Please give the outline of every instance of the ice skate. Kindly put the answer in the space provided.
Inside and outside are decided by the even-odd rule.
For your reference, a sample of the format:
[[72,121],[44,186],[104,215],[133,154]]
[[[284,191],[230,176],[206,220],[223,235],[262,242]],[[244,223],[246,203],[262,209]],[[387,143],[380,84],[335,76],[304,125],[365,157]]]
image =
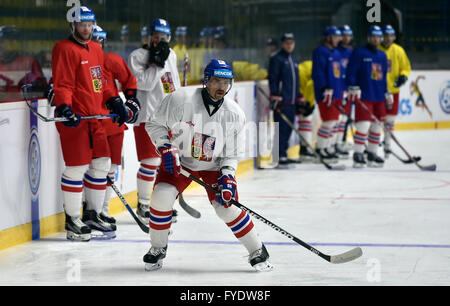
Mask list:
[[312,150],[309,147],[305,146],[301,146],[300,149],[300,159],[299,157],[300,162],[305,163],[312,162],[315,160],[316,156]]
[[368,167],[376,168],[380,168],[384,166],[384,160],[380,157],[374,153],[370,152],[367,152]]
[[364,168],[366,165],[366,159],[365,161],[364,153],[356,152],[353,155],[353,159],[354,163],[353,164],[353,168]]
[[143,204],[139,202],[138,203],[136,213],[137,217],[144,223],[148,223],[149,222],[150,214],[149,205]]
[[82,221],[93,231],[92,236],[93,238],[106,239],[112,239],[116,237],[116,225],[114,224],[108,223],[100,219],[99,215],[93,210],[83,210],[83,216]]
[[269,255],[266,249],[264,243],[261,248],[255,251],[249,255],[249,262],[254,269],[259,272],[268,272],[272,270],[273,270],[274,266],[269,262]]
[[107,206],[106,208],[105,206],[99,216],[101,220],[107,223],[116,224],[116,219],[109,214]]
[[83,223],[79,217],[71,217],[67,214],[65,215],[66,219],[65,228],[67,232],[67,236],[66,236],[68,240],[77,241],[81,241],[86,242],[90,241],[91,237],[91,230],[87,225]]
[[161,248],[151,247],[150,249],[146,255],[144,255],[143,260],[145,263],[145,270],[148,271],[153,271],[162,268],[163,260],[166,256],[167,246],[165,247],[159,247]]
[[343,148],[343,147],[338,144],[336,144],[335,147],[335,151],[339,158],[342,159],[349,159],[350,155],[348,151]]

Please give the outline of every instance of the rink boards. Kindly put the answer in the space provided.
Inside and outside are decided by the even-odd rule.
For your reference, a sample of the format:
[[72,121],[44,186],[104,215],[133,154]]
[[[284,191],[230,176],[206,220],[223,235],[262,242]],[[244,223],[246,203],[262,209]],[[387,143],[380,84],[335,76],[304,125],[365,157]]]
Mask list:
[[[64,222],[60,184],[60,176],[64,167],[58,134],[53,123],[30,120],[30,112],[24,101],[23,102],[0,103],[0,133],[1,137],[0,156],[0,210],[0,250],[5,248],[50,234],[64,229]],[[450,71],[413,71],[408,82],[402,89],[400,95],[400,109],[396,129],[423,129],[450,128]],[[270,121],[270,114],[267,99],[258,93],[256,86],[261,86],[267,93],[267,81],[257,82],[236,82],[228,95],[243,108],[248,122],[253,122],[257,128],[259,121]],[[116,183],[131,206],[136,206],[136,174],[138,167],[132,125],[125,133],[123,156],[123,166],[118,169]],[[256,163],[258,148],[257,143],[272,143],[263,135],[258,135],[257,140],[252,139],[252,152],[240,163],[239,173],[251,170]],[[431,112],[433,117],[425,110],[415,105],[418,95],[410,84],[420,76],[426,77],[418,80],[418,86],[424,100]],[[53,116],[53,108],[48,107],[46,100],[38,100],[39,112],[49,117]],[[114,198],[111,205],[111,212],[115,213],[124,209],[118,198]],[[320,119],[316,108],[314,115],[313,126],[317,126]],[[294,134],[291,139],[291,145],[295,146],[298,142]],[[194,90],[197,86],[188,86],[186,90]],[[260,155],[271,153],[258,151]],[[269,148],[263,144],[262,148]]]

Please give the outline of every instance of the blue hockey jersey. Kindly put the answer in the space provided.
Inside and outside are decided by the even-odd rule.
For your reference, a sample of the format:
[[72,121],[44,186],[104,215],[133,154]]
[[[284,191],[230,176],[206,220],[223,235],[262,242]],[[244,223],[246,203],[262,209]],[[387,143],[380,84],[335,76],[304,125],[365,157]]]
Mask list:
[[312,76],[314,83],[315,96],[318,101],[322,99],[324,90],[327,88],[333,89],[333,99],[342,99],[343,81],[341,63],[341,53],[336,49],[332,50],[323,45],[316,48],[313,52],[313,67]]
[[387,71],[387,59],[386,55],[383,51],[366,47],[360,47],[354,50],[350,58],[346,73],[346,84],[349,86],[359,86],[361,90],[361,100],[371,102],[385,102],[385,94],[387,91],[387,81],[386,77]]
[[347,90],[348,88],[345,81],[346,77],[346,72],[349,60],[350,57],[353,51],[353,47],[352,49],[351,47],[345,48],[339,45],[337,48],[341,55],[341,66],[342,72],[343,86],[343,90]]

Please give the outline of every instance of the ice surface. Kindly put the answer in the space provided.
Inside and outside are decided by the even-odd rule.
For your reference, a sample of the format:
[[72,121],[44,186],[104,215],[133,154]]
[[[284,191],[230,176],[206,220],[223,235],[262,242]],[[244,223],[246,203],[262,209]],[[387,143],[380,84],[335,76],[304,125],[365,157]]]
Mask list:
[[[382,169],[352,169],[350,160],[342,162],[348,166],[346,171],[329,171],[319,164],[297,165],[288,170],[257,170],[238,178],[239,198],[241,203],[323,252],[331,255],[341,253],[359,245],[363,250],[363,256],[351,262],[338,265],[331,264],[255,219],[255,225],[271,256],[274,270],[268,273],[256,273],[248,263],[247,251],[235,238],[230,231],[215,214],[201,188],[184,193],[185,200],[202,213],[201,219],[195,219],[186,214],[177,203],[175,207],[179,212],[178,222],[172,225],[173,233],[169,239],[168,254],[160,271],[145,272],[142,257],[150,247],[148,235],[141,231],[127,211],[117,216],[118,222],[117,239],[77,243],[67,241],[63,232],[0,252],[0,285],[186,285],[197,286],[233,285],[266,286],[291,285],[450,285],[450,130],[396,132],[397,137],[412,155],[421,155],[421,165],[437,164],[437,172],[422,172],[413,164],[402,164],[392,155]],[[396,152],[403,156],[402,152],[393,144]]]

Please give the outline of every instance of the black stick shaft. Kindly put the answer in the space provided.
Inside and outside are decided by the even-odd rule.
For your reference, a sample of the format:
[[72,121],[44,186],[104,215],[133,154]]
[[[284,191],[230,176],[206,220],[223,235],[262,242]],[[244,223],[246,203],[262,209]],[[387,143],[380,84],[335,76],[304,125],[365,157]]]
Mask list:
[[[304,247],[327,261],[331,262],[331,256],[324,254],[307,243],[301,240],[283,229],[260,215],[247,207],[238,202],[234,200],[230,200],[232,204],[242,209],[248,213],[252,216],[269,226],[273,229]],[[181,173],[202,186],[207,189],[217,194],[219,191],[188,172],[182,168]]]

